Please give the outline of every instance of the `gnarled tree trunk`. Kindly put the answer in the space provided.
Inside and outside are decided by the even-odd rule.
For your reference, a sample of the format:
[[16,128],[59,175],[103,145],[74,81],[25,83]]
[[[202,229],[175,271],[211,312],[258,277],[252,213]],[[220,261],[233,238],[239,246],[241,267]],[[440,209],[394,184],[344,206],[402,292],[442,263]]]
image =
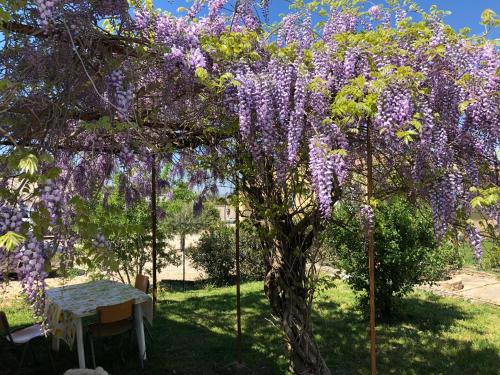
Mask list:
[[331,373],[326,364],[314,339],[311,318],[311,298],[308,286],[306,267],[306,254],[310,249],[312,241],[305,240],[301,234],[294,236],[290,233],[298,233],[291,228],[280,228],[289,230],[280,233],[288,233],[288,236],[280,236],[274,239],[273,249],[266,259],[265,291],[268,298],[274,314],[279,318],[282,328],[287,338],[292,368],[295,374],[302,375],[330,375]]

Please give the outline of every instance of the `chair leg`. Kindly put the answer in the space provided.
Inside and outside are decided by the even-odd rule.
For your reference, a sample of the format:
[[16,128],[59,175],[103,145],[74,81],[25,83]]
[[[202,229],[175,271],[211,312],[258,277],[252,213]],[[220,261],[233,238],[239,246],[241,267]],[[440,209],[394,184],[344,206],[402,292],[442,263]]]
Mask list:
[[24,344],[18,369],[17,373],[19,374],[20,373],[23,366],[24,360],[26,355],[27,347],[28,349],[28,344]]
[[38,360],[36,356],[35,351],[31,342],[30,340],[27,344],[29,347],[35,364],[38,364]]
[[89,334],[88,336],[90,345],[92,361],[92,364],[94,369],[96,368],[95,353],[94,348],[94,344],[92,336]]
[[52,368],[54,372],[54,374],[57,373],[57,372],[53,358],[52,353],[52,349],[50,344],[47,346],[49,358],[51,365]]
[[145,323],[144,325],[145,331],[147,335],[151,341],[152,343],[153,339],[153,338],[150,330],[148,324]]
[[120,338],[120,345],[119,347],[121,360],[124,365],[125,363],[125,359],[123,351],[124,344],[124,339],[125,335],[123,333]]
[[139,356],[141,369],[144,369],[144,361],[143,354],[139,352]]

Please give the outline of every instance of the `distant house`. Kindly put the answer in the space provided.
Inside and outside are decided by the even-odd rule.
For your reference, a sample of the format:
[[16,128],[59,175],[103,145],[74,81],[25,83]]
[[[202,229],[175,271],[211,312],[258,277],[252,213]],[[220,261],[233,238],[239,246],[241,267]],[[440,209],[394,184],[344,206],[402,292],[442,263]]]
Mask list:
[[234,207],[228,204],[219,204],[216,206],[219,212],[220,218],[223,222],[228,223],[234,223],[236,218],[236,211]]

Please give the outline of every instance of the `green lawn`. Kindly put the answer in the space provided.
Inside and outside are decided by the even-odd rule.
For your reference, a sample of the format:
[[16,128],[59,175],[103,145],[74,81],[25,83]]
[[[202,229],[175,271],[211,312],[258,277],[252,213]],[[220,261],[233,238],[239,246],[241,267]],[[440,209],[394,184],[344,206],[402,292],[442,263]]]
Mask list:
[[[287,358],[280,330],[274,323],[262,292],[262,283],[246,283],[242,287],[244,361],[247,366],[238,372],[232,365],[235,358],[235,306],[234,287],[195,290],[186,292],[162,292],[159,299],[159,308],[153,332],[154,342],[149,347],[149,362],[144,372],[140,371],[135,347],[130,349],[125,344],[126,360],[122,363],[114,342],[98,344],[97,362],[113,374],[286,374]],[[403,304],[400,317],[395,324],[378,326],[378,366],[380,374],[497,374],[500,367],[500,309],[492,306],[471,304],[467,302],[418,292],[411,295]],[[369,374],[367,323],[355,308],[354,295],[344,283],[338,283],[338,287],[323,294],[317,300],[314,319],[317,338],[333,374]],[[13,326],[30,323],[32,318],[20,304],[11,304],[5,309]],[[66,368],[77,366],[76,354],[63,346],[56,359],[59,374]],[[16,359],[7,354],[3,342],[0,347],[0,373]],[[53,374],[50,367],[32,365],[31,369],[24,370],[26,374]],[[42,347],[41,357],[48,351]]]

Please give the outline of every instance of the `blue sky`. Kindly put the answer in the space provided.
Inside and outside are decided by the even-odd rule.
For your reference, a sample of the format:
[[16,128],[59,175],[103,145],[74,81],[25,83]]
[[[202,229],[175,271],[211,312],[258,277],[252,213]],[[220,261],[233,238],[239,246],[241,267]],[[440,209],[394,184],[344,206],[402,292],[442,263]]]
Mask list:
[[[500,15],[500,0],[418,0],[416,1],[423,9],[428,9],[431,5],[436,4],[441,9],[449,10],[453,13],[445,19],[456,30],[466,26],[470,27],[473,33],[478,34],[484,32],[484,27],[479,24],[481,12],[488,7]],[[154,5],[175,14],[178,7],[189,7],[190,2],[186,0],[153,0]],[[286,13],[288,8],[288,2],[284,0],[271,0],[270,19],[274,21],[279,19],[278,15],[281,13]],[[500,38],[500,29],[497,28],[490,33],[490,38]],[[373,4],[383,3],[383,1],[371,0]]]

